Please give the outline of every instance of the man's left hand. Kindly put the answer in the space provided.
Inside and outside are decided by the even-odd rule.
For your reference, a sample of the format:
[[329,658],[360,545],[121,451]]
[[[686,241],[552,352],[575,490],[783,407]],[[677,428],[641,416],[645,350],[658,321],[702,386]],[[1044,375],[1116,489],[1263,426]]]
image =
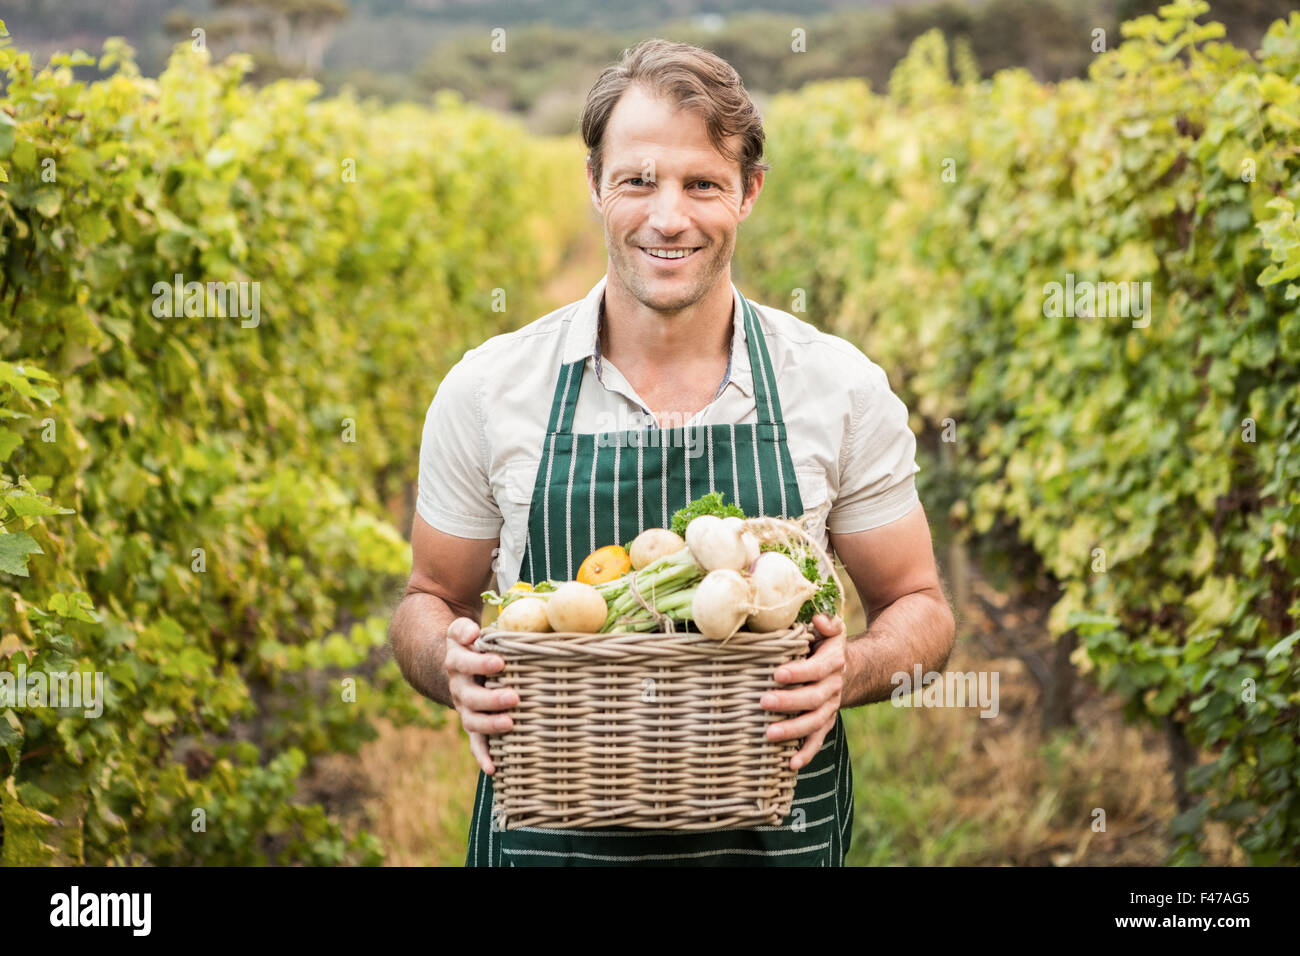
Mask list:
[[795,689],[766,692],[759,702],[766,709],[800,716],[768,725],[766,733],[769,741],[806,738],[802,748],[791,758],[791,767],[797,770],[811,762],[832,728],[841,703],[847,658],[845,625],[839,616],[832,618],[820,613],[813,617],[813,625],[822,638],[815,643],[813,653],[805,660],[783,665],[775,670],[774,678],[778,684],[804,685]]

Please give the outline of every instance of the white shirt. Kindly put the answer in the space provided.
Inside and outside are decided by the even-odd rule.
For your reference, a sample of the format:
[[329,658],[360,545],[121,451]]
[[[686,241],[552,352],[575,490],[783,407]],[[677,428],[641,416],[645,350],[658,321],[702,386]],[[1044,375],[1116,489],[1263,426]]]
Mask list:
[[[602,278],[583,300],[564,306],[515,331],[493,337],[467,353],[444,377],[427,412],[420,453],[417,512],[432,528],[463,538],[500,540],[495,569],[501,591],[516,582],[527,535],[528,513],[560,366],[586,358],[584,377],[573,420],[574,433],[596,433],[659,427],[639,396],[608,358],[597,360],[598,324],[607,276]],[[891,390],[885,372],[848,341],[826,333],[784,311],[753,302],[775,372],[787,438],[805,511],[813,511],[829,499],[832,505],[819,527],[823,546],[828,545],[828,530],[841,535],[875,528],[906,516],[919,502],[913,477],[919,470],[906,407]],[[758,419],[738,290],[733,285],[733,331],[730,369],[715,400],[679,426],[756,423]]]

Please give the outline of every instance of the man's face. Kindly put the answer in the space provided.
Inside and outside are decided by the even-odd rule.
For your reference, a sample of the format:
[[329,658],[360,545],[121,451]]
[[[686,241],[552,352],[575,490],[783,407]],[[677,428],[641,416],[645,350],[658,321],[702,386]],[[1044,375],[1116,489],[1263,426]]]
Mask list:
[[[762,171],[752,176],[749,195],[742,194],[739,162],[729,162],[710,143],[703,118],[694,111],[676,109],[673,104],[634,84],[619,98],[606,127],[599,197],[589,169],[588,180],[593,202],[602,214],[611,267],[609,281],[619,283],[636,299],[653,310],[672,314],[700,300],[720,281],[730,281],[729,267],[738,226],[749,214],[762,185]],[[650,250],[671,252],[681,258],[658,258]],[[730,145],[739,146],[739,135]]]

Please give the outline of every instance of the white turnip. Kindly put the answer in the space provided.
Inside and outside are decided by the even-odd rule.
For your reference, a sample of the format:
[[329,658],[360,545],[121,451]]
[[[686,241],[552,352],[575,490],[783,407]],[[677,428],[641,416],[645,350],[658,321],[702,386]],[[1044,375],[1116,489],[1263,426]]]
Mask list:
[[692,520],[686,529],[686,543],[695,559],[703,569],[710,572],[723,569],[739,571],[748,567],[747,553],[738,524],[730,524],[715,515],[703,515]]
[[754,564],[750,578],[753,591],[753,607],[748,617],[750,630],[761,632],[782,630],[793,625],[803,604],[817,592],[817,587],[802,574],[794,561],[782,553],[770,551],[761,554]]
[[713,639],[726,640],[736,633],[753,609],[750,584],[736,569],[718,569],[707,574],[697,587],[692,603],[692,618],[703,635]]
[[745,529],[744,519],[736,516],[730,516],[723,518],[723,524],[738,533],[745,548],[746,556],[745,568],[749,569],[761,554],[761,545],[757,538]]

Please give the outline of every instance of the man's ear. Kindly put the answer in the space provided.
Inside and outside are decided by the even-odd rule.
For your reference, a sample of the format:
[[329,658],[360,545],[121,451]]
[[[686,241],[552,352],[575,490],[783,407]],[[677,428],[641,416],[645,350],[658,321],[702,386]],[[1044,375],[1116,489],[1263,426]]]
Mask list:
[[750,181],[749,188],[742,199],[742,203],[739,213],[739,218],[741,222],[749,216],[763,186],[764,182],[765,171],[760,169],[755,172]]

